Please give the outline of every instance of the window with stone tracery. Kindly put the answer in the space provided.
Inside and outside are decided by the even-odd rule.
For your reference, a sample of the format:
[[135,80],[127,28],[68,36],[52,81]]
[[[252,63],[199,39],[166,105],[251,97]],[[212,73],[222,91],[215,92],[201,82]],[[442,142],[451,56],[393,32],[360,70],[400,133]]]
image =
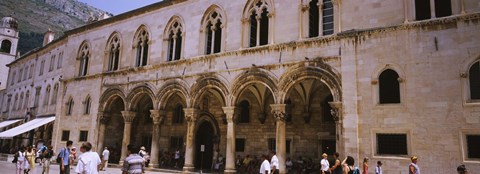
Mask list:
[[[136,44],[135,42],[136,48],[136,59],[135,66],[138,67],[146,66],[148,61],[149,41],[149,34],[146,30],[142,28],[136,37]],[[121,45],[117,46],[120,47],[120,46]],[[118,69],[118,64],[117,67]]]
[[245,18],[248,18],[249,33],[248,46],[251,47],[265,45],[269,43],[270,35],[270,30],[271,16],[272,18],[271,11],[271,4],[266,0],[257,0],[251,1],[248,5],[248,10]]
[[85,99],[84,103],[84,107],[83,114],[86,115],[90,114],[91,106],[91,99],[89,96]]
[[177,20],[173,22],[172,23],[168,30],[168,39],[167,37],[168,44],[168,48],[167,57],[168,61],[172,61],[179,60],[181,57],[182,50],[183,34],[183,28],[181,23]]
[[22,92],[20,96],[19,105],[18,103],[17,110],[23,109],[22,108],[22,107],[24,100],[24,93]]
[[57,97],[58,93],[58,83],[54,85],[52,97],[51,102],[52,105],[56,104]]
[[80,62],[79,67],[79,71],[78,76],[83,76],[87,75],[88,69],[89,60],[90,56],[89,47],[87,43],[84,43],[80,48],[79,55],[78,53],[78,58]]
[[69,98],[71,99],[67,102],[67,106],[66,115],[69,116],[71,115],[73,110],[74,104],[74,102],[72,98]]
[[219,53],[221,50],[222,43],[223,21],[223,17],[220,13],[216,11],[212,11],[208,16],[203,23],[204,24],[204,28],[203,30],[205,34],[205,54],[210,54]]
[[49,99],[50,95],[51,87],[52,86],[48,85],[45,92],[44,102],[43,105],[46,106],[49,104]]
[[25,110],[28,106],[29,99],[30,93],[31,92],[27,91],[25,96],[25,100],[23,106],[23,107]]
[[301,24],[302,37],[307,38],[307,37],[311,38],[321,36],[330,35],[334,33],[334,24],[335,26],[334,20],[335,16],[334,15],[334,5],[333,0],[302,0],[302,14],[303,12]]
[[113,71],[118,70],[119,66],[120,50],[120,40],[116,34],[111,40],[109,44],[109,48],[108,53],[109,51],[108,60],[108,71]]

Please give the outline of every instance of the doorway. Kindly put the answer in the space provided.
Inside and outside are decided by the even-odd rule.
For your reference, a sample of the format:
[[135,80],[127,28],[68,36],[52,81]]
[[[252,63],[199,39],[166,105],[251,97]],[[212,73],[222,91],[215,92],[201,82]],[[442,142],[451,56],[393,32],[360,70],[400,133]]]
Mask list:
[[[195,139],[195,168],[200,169],[210,169],[212,165],[213,153],[214,141],[215,133],[213,125],[207,121],[203,121],[198,127]],[[202,144],[204,146],[204,150],[202,153],[201,148]]]

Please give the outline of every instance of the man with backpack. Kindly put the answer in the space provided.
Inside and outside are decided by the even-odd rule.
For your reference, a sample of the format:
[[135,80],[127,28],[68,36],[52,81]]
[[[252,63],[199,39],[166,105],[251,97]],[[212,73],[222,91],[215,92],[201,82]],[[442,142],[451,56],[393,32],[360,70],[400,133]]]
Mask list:
[[43,166],[42,174],[49,174],[49,171],[51,162],[51,158],[52,158],[54,153],[52,148],[53,148],[50,144],[44,151],[42,154],[43,158],[42,160]]
[[66,144],[66,147],[62,148],[57,158],[57,163],[59,163],[60,167],[60,174],[70,174],[70,162],[69,158],[70,154],[70,148],[72,147],[73,141],[69,140],[68,140]]

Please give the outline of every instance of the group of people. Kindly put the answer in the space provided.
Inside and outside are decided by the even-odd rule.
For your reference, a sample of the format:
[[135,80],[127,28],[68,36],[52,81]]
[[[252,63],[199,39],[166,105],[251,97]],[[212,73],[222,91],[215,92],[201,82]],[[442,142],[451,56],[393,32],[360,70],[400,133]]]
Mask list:
[[23,147],[20,147],[19,151],[14,154],[14,158],[12,162],[16,164],[16,174],[20,174],[22,173],[27,174],[32,170],[35,168],[35,164],[37,159],[40,159],[40,165],[43,166],[42,174],[48,174],[49,172],[50,164],[50,160],[53,155],[53,153],[52,146],[41,146],[39,150],[37,151],[35,147],[36,146],[31,146],[25,147],[21,146]]

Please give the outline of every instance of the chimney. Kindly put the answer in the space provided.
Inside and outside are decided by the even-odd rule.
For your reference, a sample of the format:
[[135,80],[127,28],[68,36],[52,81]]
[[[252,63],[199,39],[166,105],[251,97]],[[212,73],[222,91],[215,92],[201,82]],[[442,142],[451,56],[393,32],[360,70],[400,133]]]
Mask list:
[[49,28],[48,30],[44,35],[43,46],[47,45],[48,44],[54,40],[55,33]]

